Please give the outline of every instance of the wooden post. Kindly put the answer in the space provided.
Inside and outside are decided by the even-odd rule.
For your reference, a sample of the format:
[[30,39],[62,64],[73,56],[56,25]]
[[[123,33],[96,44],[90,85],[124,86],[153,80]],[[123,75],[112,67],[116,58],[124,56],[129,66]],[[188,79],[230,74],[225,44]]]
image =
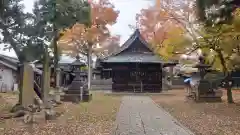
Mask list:
[[88,54],[88,90],[90,90],[91,88],[92,72],[92,69],[91,71],[92,65],[92,45],[89,45]]
[[80,90],[80,101],[84,100],[83,99],[83,87],[81,85]]

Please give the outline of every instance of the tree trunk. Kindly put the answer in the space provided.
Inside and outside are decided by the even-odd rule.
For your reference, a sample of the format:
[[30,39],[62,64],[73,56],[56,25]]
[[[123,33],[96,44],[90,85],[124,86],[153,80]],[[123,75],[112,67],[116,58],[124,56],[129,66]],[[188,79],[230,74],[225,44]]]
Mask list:
[[56,81],[57,83],[57,70],[59,66],[58,64],[59,60],[58,51],[57,43],[57,39],[56,34],[53,39],[54,53],[54,71],[53,75],[54,79],[54,83],[53,87],[55,88],[58,87]]
[[217,51],[222,67],[223,67],[223,71],[226,77],[225,80],[225,85],[226,85],[225,87],[227,91],[227,97],[228,103],[234,103],[232,95],[232,84],[230,79],[230,75],[227,68],[226,64],[226,60],[225,62],[224,57],[221,50],[219,50]]
[[46,48],[45,51],[43,65],[42,81],[42,92],[44,105],[47,106],[48,102],[48,98],[50,86],[50,72],[49,68],[50,70],[49,65],[49,56]]
[[232,90],[230,85],[227,85],[227,97],[228,103],[234,103],[232,95]]
[[53,42],[54,54],[54,71],[53,75],[54,81],[53,87],[55,88],[58,87],[56,82],[57,82],[57,75],[58,65],[59,67],[58,62],[59,62],[58,49],[57,43],[58,37],[58,31],[55,20],[56,18],[56,0],[54,0],[52,7],[53,7],[53,36],[54,34],[53,39],[53,40],[52,44]]
[[88,54],[87,58],[88,64],[88,90],[92,89],[91,88],[92,73],[92,45],[89,45]]

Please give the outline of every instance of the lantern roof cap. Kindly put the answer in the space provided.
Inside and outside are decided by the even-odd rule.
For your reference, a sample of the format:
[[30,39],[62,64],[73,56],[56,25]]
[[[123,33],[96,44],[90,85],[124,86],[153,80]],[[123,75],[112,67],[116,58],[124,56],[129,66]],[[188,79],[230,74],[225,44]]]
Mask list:
[[78,55],[76,55],[76,60],[71,63],[72,66],[84,66],[86,64],[80,61],[80,56]]

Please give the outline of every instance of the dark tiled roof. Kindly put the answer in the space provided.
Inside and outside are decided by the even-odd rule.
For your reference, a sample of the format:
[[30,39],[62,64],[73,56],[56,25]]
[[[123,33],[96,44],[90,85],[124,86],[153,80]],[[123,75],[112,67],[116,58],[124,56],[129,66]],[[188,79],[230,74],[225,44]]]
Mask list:
[[12,57],[0,54],[0,58],[4,59],[12,63],[12,64],[16,64],[20,61],[16,58]]
[[4,65],[9,67],[10,68],[15,69],[13,70],[17,70],[18,62],[19,62],[17,58],[10,57],[5,55],[0,54],[0,60],[2,61],[2,65],[3,63]]
[[143,63],[175,63],[173,62],[165,62],[162,58],[161,60],[160,56],[154,55],[154,53],[148,53],[150,54],[141,53],[127,54],[119,54],[128,48],[137,40],[138,40],[145,46],[150,50],[153,52],[152,48],[150,46],[147,42],[141,35],[139,30],[137,29],[130,37],[121,47],[118,51],[107,57],[103,59],[103,62],[110,63],[122,63],[127,62],[134,63],[138,62]]
[[149,45],[146,41],[141,35],[139,29],[136,29],[135,31],[130,37],[120,48],[120,49],[113,53],[111,56],[116,55],[120,53],[128,48],[132,45],[135,40],[139,39],[140,41],[141,42],[148,48],[151,50],[152,50]]

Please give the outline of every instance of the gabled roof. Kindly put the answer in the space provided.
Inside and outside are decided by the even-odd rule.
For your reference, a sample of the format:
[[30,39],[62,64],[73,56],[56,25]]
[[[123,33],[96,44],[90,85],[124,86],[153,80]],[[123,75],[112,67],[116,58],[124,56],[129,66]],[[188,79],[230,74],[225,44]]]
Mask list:
[[[102,61],[104,63],[126,63],[124,62],[131,63],[167,63],[174,63],[172,62],[166,62],[159,56],[154,54],[153,50],[152,49],[145,39],[144,39],[140,33],[139,29],[136,29],[135,31],[130,37],[121,47],[118,51],[109,56],[104,58]],[[130,47],[136,40],[140,41],[142,44],[140,45],[143,45],[153,53],[138,53],[126,54],[122,53],[122,52]]]
[[134,33],[130,36],[130,38],[126,41],[125,42],[121,47],[121,48],[114,53],[112,54],[115,55],[116,55],[122,52],[128,48],[131,46],[129,45],[132,45],[134,41],[138,39],[141,43],[144,43],[142,44],[148,48],[148,49],[152,51],[151,47],[150,46],[147,42],[142,36],[140,33],[139,29],[136,29]]

